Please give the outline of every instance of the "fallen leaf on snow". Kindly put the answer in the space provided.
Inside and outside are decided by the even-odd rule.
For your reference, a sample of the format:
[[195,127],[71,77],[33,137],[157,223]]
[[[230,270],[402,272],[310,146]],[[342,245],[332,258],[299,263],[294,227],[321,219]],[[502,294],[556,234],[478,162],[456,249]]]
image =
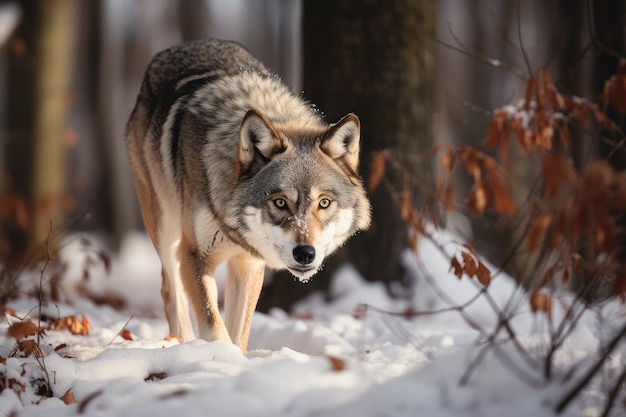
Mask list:
[[180,343],[183,341],[180,338],[173,334],[169,334],[164,340],[169,342],[170,341],[176,340],[177,341]]
[[345,360],[342,359],[335,356],[329,355],[327,356],[331,364],[331,366],[332,370],[337,371],[341,371],[345,370],[346,366]]
[[72,404],[73,404],[77,402],[70,388],[70,389],[67,390],[64,395],[59,398],[67,405]]
[[90,331],[90,326],[88,321],[84,314],[81,314],[81,321],[75,316],[69,316],[60,318],[55,321],[51,327],[55,330],[69,330],[72,334],[77,335],[88,335]]
[[24,354],[27,357],[34,353],[36,357],[43,357],[44,353],[43,352],[35,340],[31,339],[26,339],[18,342],[18,347]]
[[37,333],[43,333],[43,330],[34,323],[30,321],[24,321],[20,322],[17,322],[10,325],[7,331],[7,335],[16,339],[17,340],[31,336],[33,336]]
[[124,340],[131,341],[133,340],[131,333],[127,329],[123,329],[120,333],[120,335]]
[[168,377],[168,376],[166,372],[155,372],[157,373],[153,373],[149,374],[145,379],[144,377],[144,381],[155,381],[162,380]]

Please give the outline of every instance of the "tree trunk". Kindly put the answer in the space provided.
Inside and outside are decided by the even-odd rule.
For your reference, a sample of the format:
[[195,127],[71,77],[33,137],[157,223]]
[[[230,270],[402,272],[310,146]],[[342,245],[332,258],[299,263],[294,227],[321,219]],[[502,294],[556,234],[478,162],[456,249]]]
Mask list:
[[[367,179],[372,152],[388,148],[406,155],[423,155],[433,146],[431,122],[434,105],[436,3],[431,0],[370,0],[359,2],[342,0],[338,1],[303,1],[303,74],[304,96],[322,110],[329,122],[335,122],[351,111],[361,118],[361,174]],[[380,187],[370,196],[373,206],[373,222],[370,230],[355,237],[336,255],[328,262],[324,270],[316,276],[313,282],[304,286],[298,286],[289,279],[277,279],[267,293],[277,294],[274,300],[283,307],[311,290],[325,288],[329,277],[344,260],[351,262],[367,280],[381,280],[388,284],[404,280],[406,274],[400,262],[400,254],[407,246],[407,229],[399,215],[399,210],[384,187]],[[428,166],[413,166],[413,174],[427,177],[432,168]]]
[[102,154],[105,186],[103,192],[106,196],[106,200],[105,223],[111,228],[114,248],[118,250],[126,233],[136,227],[136,214],[137,206],[134,188],[130,180],[131,174],[126,151],[124,133],[127,114],[124,110],[123,94],[124,90],[123,82],[125,69],[124,54],[125,41],[124,34],[125,26],[124,15],[126,11],[123,4],[106,0],[100,0],[94,4],[98,11],[100,29],[97,61],[98,71],[96,98],[98,147]]
[[64,152],[63,137],[66,124],[66,115],[71,58],[75,4],[74,0],[57,0],[38,3],[40,16],[36,47],[35,92],[36,96],[33,153],[33,168],[31,184],[32,212],[29,241],[32,248],[47,242],[50,225],[59,226],[63,220],[63,207],[67,201],[65,186]]
[[[600,48],[594,59],[594,76],[593,89],[594,97],[602,94],[606,82],[617,72],[619,63],[626,53],[626,48],[624,36],[624,1],[609,2],[595,1],[593,5],[593,20],[596,39]],[[603,132],[604,136],[610,139],[606,142],[601,140],[599,152],[602,157],[609,157],[609,162],[618,170],[626,170],[626,150],[624,146],[619,144],[623,137],[614,137],[608,132]],[[613,109],[609,107],[608,114],[620,127],[623,133],[626,126],[624,120],[617,115]]]
[[183,41],[188,41],[206,38],[207,36],[207,24],[210,20],[209,17],[208,2],[205,0],[182,0],[179,4],[179,16],[180,28]]
[[28,249],[28,230],[29,218],[27,210],[27,198],[29,191],[29,174],[31,169],[30,148],[32,141],[34,117],[33,103],[35,94],[34,59],[32,48],[36,34],[37,8],[35,2],[25,2],[20,4],[22,11],[22,19],[6,50],[7,62],[6,117],[3,121],[2,145],[4,150],[2,193],[0,220],[0,260],[7,269],[12,270],[20,266]]
[[[620,62],[626,54],[626,44],[624,36],[624,27],[625,21],[624,17],[625,7],[624,1],[605,2],[599,1],[593,1],[593,23],[597,45],[599,51],[595,56],[594,62],[593,89],[594,97],[598,97],[603,94],[605,83],[617,73]],[[626,148],[623,143],[625,139],[626,125],[626,119],[618,114],[610,105],[606,113],[620,129],[617,134],[607,131],[601,131],[604,140],[599,139],[599,156],[606,159],[616,170],[623,172],[626,168]],[[622,264],[626,264],[626,235],[624,231],[626,227],[626,213],[615,213],[618,233],[616,260]],[[590,297],[595,298],[603,298],[614,294],[612,286],[603,285]],[[620,281],[625,280],[623,276],[613,276],[612,284],[621,285]]]

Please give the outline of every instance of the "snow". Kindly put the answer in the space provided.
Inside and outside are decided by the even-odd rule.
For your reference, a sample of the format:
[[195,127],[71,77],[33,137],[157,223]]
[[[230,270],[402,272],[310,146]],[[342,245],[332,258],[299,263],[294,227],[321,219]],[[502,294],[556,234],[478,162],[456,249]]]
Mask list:
[[[89,336],[74,335],[66,330],[47,330],[40,343],[45,356],[38,360],[14,352],[15,340],[7,335],[7,327],[17,319],[7,313],[0,330],[0,357],[8,359],[0,367],[6,388],[0,394],[0,415],[39,416],[67,416],[81,414],[92,416],[399,416],[551,416],[556,402],[597,356],[598,346],[603,345],[623,322],[625,307],[615,301],[584,313],[578,326],[555,357],[554,375],[563,376],[575,366],[572,378],[563,383],[561,377],[545,383],[541,367],[529,367],[500,332],[498,346],[485,350],[485,340],[498,325],[498,318],[486,297],[479,297],[463,311],[480,329],[472,328],[458,310],[406,317],[364,308],[364,304],[389,312],[433,311],[461,305],[473,299],[482,288],[473,280],[456,278],[449,270],[448,255],[461,247],[452,237],[442,232],[436,245],[426,240],[420,242],[418,259],[406,252],[404,262],[416,277],[415,293],[403,300],[390,299],[383,284],[365,282],[351,266],[344,266],[334,277],[330,291],[330,302],[318,293],[299,303],[290,314],[276,308],[268,314],[255,313],[248,352],[245,356],[232,344],[198,340],[181,344],[176,339],[166,340],[168,329],[160,304],[160,266],[145,235],[129,235],[118,257],[112,259],[108,274],[104,265],[93,265],[86,289],[87,293],[112,294],[125,301],[124,309],[96,304],[73,290],[84,278],[81,266],[90,253],[78,244],[66,247],[61,257],[72,264],[62,282],[64,302],[44,306],[43,314],[51,318],[85,314],[92,328]],[[488,291],[495,304],[513,317],[510,322],[520,342],[535,359],[543,357],[549,344],[545,314],[531,314],[523,293],[509,277],[496,273]],[[560,415],[571,416],[600,416],[606,395],[606,381],[598,379]],[[37,316],[37,302],[35,298],[23,297],[6,305],[20,316]],[[54,397],[43,398],[35,392],[49,378]],[[610,365],[620,370],[624,360],[624,349],[615,351]],[[557,305],[553,312],[554,323],[559,323],[564,313]],[[123,327],[130,331],[133,340],[125,340],[119,334]],[[67,404],[60,398],[70,391],[76,400]]]

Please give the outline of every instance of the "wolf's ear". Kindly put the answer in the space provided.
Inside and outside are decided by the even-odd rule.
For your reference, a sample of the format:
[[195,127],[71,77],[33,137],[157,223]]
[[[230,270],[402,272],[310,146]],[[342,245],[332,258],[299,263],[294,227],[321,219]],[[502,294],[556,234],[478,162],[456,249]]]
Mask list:
[[275,154],[284,152],[286,145],[277,133],[269,120],[261,113],[253,109],[248,111],[243,120],[240,128],[238,153],[239,163],[239,173],[248,172],[251,168],[255,171],[269,161]]
[[357,172],[359,160],[360,138],[360,119],[354,114],[350,113],[344,117],[337,123],[331,126],[331,127],[322,140],[320,146],[322,150],[332,158],[342,160],[353,172]]

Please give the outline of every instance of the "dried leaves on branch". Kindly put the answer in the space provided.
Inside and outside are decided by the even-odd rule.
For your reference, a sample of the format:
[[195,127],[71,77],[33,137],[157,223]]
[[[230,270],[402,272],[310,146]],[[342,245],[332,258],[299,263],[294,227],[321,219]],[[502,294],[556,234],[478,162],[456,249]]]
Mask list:
[[[626,221],[626,175],[600,156],[588,154],[582,167],[573,163],[572,140],[582,131],[592,142],[589,148],[597,150],[600,141],[613,147],[611,154],[624,148],[626,140],[619,125],[626,114],[626,61],[622,61],[616,74],[607,81],[602,95],[597,102],[563,93],[555,85],[549,72],[541,71],[527,79],[524,96],[492,112],[482,147],[438,145],[428,157],[419,160],[384,149],[374,155],[367,186],[371,192],[383,184],[395,202],[408,229],[410,246],[417,252],[417,241],[423,237],[438,245],[429,232],[447,213],[458,211],[474,217],[489,216],[490,221],[511,222],[525,226],[512,256],[521,256],[533,263],[533,281],[526,283],[528,305],[532,312],[544,315],[549,324],[550,340],[546,355],[540,358],[533,357],[517,340],[505,314],[492,304],[501,321],[493,333],[481,331],[492,344],[485,345],[479,358],[490,348],[496,349],[494,342],[501,331],[513,343],[521,358],[535,367],[543,361],[544,379],[551,380],[554,355],[574,329],[583,311],[597,298],[618,297],[626,301],[626,237],[623,225]],[[450,273],[459,278],[476,278],[482,289],[476,297],[490,297],[486,290],[494,276],[471,245],[463,244],[450,256]],[[524,179],[516,178],[511,166],[512,146],[519,147],[516,158],[524,158],[526,163],[536,167],[537,183],[525,186],[526,196],[513,198],[510,185],[524,184]],[[431,187],[413,176],[409,164],[428,164],[433,157],[439,170]],[[603,355],[585,377],[559,405],[559,412],[603,366]],[[458,190],[453,178],[460,172],[472,181],[469,189]],[[558,294],[564,288],[575,288],[579,295],[567,302]],[[561,305],[566,313],[555,324],[554,305]],[[463,305],[443,310],[460,312],[471,323]],[[417,205],[414,195],[433,204]],[[612,385],[612,392],[620,389],[618,385]],[[613,120],[609,114],[618,116],[619,120]]]
[[458,148],[447,146],[440,160],[440,173],[438,181],[439,196],[447,213],[454,209],[454,190],[452,182],[452,174],[455,168],[457,159],[461,162],[467,173],[473,180],[473,186],[470,190],[467,197],[467,207],[470,213],[476,215],[483,215],[488,208],[494,209],[496,213],[511,217],[515,212],[515,206],[504,184],[504,172],[495,159],[487,154],[469,146]]
[[464,244],[464,250],[460,251],[461,258],[460,262],[455,255],[451,259],[451,270],[453,270],[458,279],[461,279],[465,273],[469,278],[476,278],[480,284],[486,287],[489,285],[491,278],[491,272],[480,259],[478,254],[472,246],[468,244]]
[[89,335],[90,329],[89,322],[83,313],[79,319],[77,316],[70,316],[60,317],[52,321],[44,326],[27,319],[23,319],[13,322],[9,327],[6,334],[16,340],[16,345],[13,350],[13,355],[20,353],[27,357],[34,353],[38,357],[44,356],[39,346],[39,342],[36,337],[44,335],[47,330],[68,330],[71,334],[84,336]]
[[[528,222],[529,226],[526,235],[526,249],[530,256],[542,250],[547,263],[538,266],[545,270],[536,286],[541,287],[552,283],[556,271],[562,282],[566,284],[574,273],[580,279],[588,277],[615,280],[615,294],[623,296],[626,289],[626,260],[616,257],[623,234],[616,222],[620,215],[626,211],[626,177],[603,159],[593,159],[584,167],[578,168],[573,165],[570,148],[572,127],[598,133],[593,137],[623,146],[620,128],[607,115],[606,111],[612,107],[622,116],[626,111],[626,64],[622,64],[617,74],[606,83],[601,106],[583,98],[562,94],[556,87],[547,71],[542,71],[527,81],[525,96],[493,112],[486,134],[483,151],[469,146],[458,147],[442,146],[434,150],[434,155],[439,155],[439,173],[437,179],[436,197],[446,213],[455,209],[454,198],[453,174],[459,163],[474,183],[465,199],[467,213],[478,217],[489,211],[505,218],[514,218]],[[539,192],[529,191],[529,200],[516,205],[507,189],[507,180],[512,180],[507,167],[511,140],[520,147],[541,174]],[[489,150],[495,150],[497,156],[488,155]]]

